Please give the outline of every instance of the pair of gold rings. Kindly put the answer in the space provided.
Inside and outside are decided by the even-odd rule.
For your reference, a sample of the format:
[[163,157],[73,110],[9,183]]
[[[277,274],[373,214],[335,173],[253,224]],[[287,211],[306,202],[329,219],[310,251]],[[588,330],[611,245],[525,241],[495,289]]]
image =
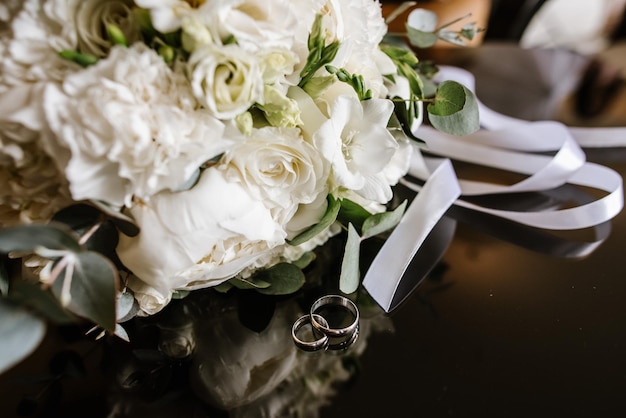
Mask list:
[[[316,300],[311,306],[309,314],[302,316],[295,321],[292,328],[292,337],[296,346],[304,351],[333,350],[339,350],[346,349],[357,340],[359,332],[359,311],[356,305],[350,300],[343,296],[337,295],[325,295]],[[305,339],[303,329],[309,324],[312,332]],[[330,316],[334,320],[332,328],[329,321]],[[334,327],[336,321],[340,326]],[[308,338],[312,336],[312,341]]]

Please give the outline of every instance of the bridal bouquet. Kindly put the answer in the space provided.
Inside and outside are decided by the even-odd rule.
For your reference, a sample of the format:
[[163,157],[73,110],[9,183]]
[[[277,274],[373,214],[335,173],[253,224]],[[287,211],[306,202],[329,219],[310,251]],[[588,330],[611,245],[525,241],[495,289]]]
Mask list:
[[[126,336],[119,323],[135,315],[152,315],[187,291],[214,286],[224,291],[233,286],[275,295],[296,292],[306,280],[301,270],[310,260],[308,252],[345,228],[356,242],[395,226],[404,208],[386,212],[394,184],[407,172],[414,144],[420,143],[411,133],[422,121],[422,102],[433,126],[460,135],[478,128],[471,93],[458,83],[429,81],[435,69],[420,62],[408,48],[385,42],[387,28],[379,2],[368,0],[14,0],[0,4],[0,248],[2,261],[0,310],[22,320],[19,330],[35,342],[43,334],[40,317],[58,321],[86,318],[108,332]],[[358,254],[346,251],[341,289],[349,293],[358,287]],[[417,23],[408,34],[417,39],[435,31]]]

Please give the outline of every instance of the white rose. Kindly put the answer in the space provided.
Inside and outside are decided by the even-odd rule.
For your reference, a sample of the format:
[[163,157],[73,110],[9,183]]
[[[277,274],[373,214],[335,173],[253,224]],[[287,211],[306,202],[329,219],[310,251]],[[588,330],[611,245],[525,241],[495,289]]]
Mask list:
[[59,162],[64,168],[75,200],[92,199],[102,200],[117,206],[130,205],[133,197],[145,199],[162,190],[175,190],[184,184],[202,163],[223,152],[232,143],[222,138],[223,124],[203,110],[199,110],[183,74],[173,72],[155,52],[138,43],[129,48],[114,47],[109,57],[82,71],[68,76],[61,87],[50,85],[44,96],[44,109],[51,128],[57,140],[71,150],[69,160]]
[[160,289],[147,284],[136,277],[132,276],[128,280],[128,285],[133,291],[134,296],[137,301],[140,308],[137,316],[147,316],[155,314],[164,308],[172,299],[172,291],[168,288],[162,288]]
[[227,181],[219,170],[214,167],[205,170],[194,188],[181,192],[163,192],[153,197],[150,202],[137,204],[130,209],[130,213],[141,228],[141,232],[135,237],[120,236],[117,252],[123,264],[130,269],[140,280],[128,284],[134,292],[137,288],[146,294],[144,285],[154,288],[164,299],[174,289],[193,289],[216,285],[234,276],[267,252],[284,243],[285,233],[262,202],[254,199],[242,185]]
[[196,50],[189,59],[190,79],[195,97],[217,117],[221,119],[230,119],[244,112],[255,102],[262,102],[263,94],[263,78],[256,57],[234,44],[224,46],[212,45],[206,45]]
[[300,23],[295,15],[300,11],[294,8],[290,0],[210,0],[202,6],[203,10],[210,10],[213,18],[210,26],[214,33],[214,38],[224,40],[233,35],[237,43],[247,50],[254,51],[270,47],[279,47],[291,49],[293,42],[293,35]]
[[151,20],[154,28],[163,33],[167,33],[174,32],[181,28],[182,22],[184,18],[192,14],[194,10],[192,2],[184,0],[134,0],[137,6],[150,11]]
[[313,136],[314,145],[332,164],[333,179],[337,190],[341,188],[350,189],[365,198],[380,203],[386,203],[392,196],[392,191],[382,172],[394,156],[399,145],[386,127],[393,110],[393,105],[390,100],[380,99],[372,99],[361,102],[352,94],[338,97],[331,109],[331,117]]
[[78,44],[80,52],[91,54],[99,57],[103,57],[107,55],[112,45],[104,28],[108,23],[117,26],[125,36],[129,44],[134,42],[139,39],[139,24],[132,9],[133,5],[133,0],[83,0],[77,10],[75,16],[76,28],[78,39]]
[[253,131],[251,135],[225,153],[222,166],[227,178],[240,183],[249,190],[256,199],[264,202],[270,208],[279,207],[288,211],[291,217],[299,204],[313,203],[320,194],[326,197],[326,183],[329,171],[328,166],[317,150],[302,138],[298,129],[265,127]]

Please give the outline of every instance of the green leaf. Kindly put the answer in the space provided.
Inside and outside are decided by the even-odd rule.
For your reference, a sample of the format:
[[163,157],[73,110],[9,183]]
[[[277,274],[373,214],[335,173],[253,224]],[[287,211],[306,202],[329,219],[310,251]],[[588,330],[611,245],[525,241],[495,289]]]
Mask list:
[[76,322],[77,318],[63,308],[56,297],[49,291],[42,288],[39,284],[17,279],[12,285],[9,295],[9,299],[19,304],[30,308],[53,323],[58,324],[70,324]]
[[349,199],[341,199],[341,205],[340,210],[338,216],[338,220],[345,225],[351,223],[360,229],[365,220],[372,215],[372,214],[360,205]]
[[359,286],[360,280],[359,264],[360,250],[360,242],[361,240],[356,230],[352,224],[348,224],[348,238],[346,244],[341,268],[340,283],[339,283],[341,292],[348,294],[355,292]]
[[[119,278],[117,269],[108,259],[95,252],[83,252],[76,254],[70,289],[71,299],[68,306],[69,310],[80,316],[91,320],[109,332],[115,332],[116,316],[116,297]],[[61,300],[62,288],[65,279],[63,271],[52,286],[53,293]]]
[[233,278],[228,282],[237,288],[242,290],[261,289],[270,287],[271,285],[270,283],[260,279],[258,273],[253,276],[245,279],[241,278]]
[[114,335],[127,342],[131,342],[127,332],[126,331],[120,324],[116,324]]
[[460,136],[472,133],[479,129],[479,122],[478,105],[475,97],[471,91],[464,86],[454,81],[445,81],[438,86],[434,103],[429,104],[427,108],[429,115],[429,120],[435,128],[444,132]]
[[433,46],[437,42],[438,38],[437,34],[430,32],[426,32],[412,28],[407,26],[406,28],[407,32],[407,36],[409,40],[410,44],[418,48],[428,48]]
[[112,218],[112,221],[121,232],[130,237],[134,237],[138,234],[140,230],[138,226],[135,221],[131,218],[121,213],[116,209],[103,202],[94,200],[89,202],[105,214]]
[[303,254],[300,258],[292,262],[292,264],[302,270],[303,269],[310,265],[316,258],[316,254],[312,251],[308,251]]
[[213,287],[213,289],[220,293],[226,293],[235,286],[231,283],[230,282],[232,281],[226,281],[221,283],[220,284]]
[[[115,249],[118,243],[119,235],[117,230],[108,215],[92,205],[80,203],[62,209],[53,216],[52,221],[61,223],[68,226],[79,236],[83,236],[89,232],[90,235],[84,244],[88,250],[99,252],[110,258],[115,257]],[[96,226],[95,231],[89,231]]]
[[0,294],[1,296],[5,296],[7,295],[9,290],[10,280],[6,267],[5,262],[5,258],[4,256],[0,256]]
[[407,201],[405,200],[394,210],[390,212],[377,213],[367,218],[363,224],[362,231],[362,239],[366,239],[384,232],[393,228],[400,222],[407,206]]
[[46,325],[44,321],[35,315],[20,307],[0,299],[0,334],[2,337],[0,340],[0,373],[3,373],[30,355],[40,344],[45,334],[46,329]]
[[7,253],[14,251],[32,253],[38,247],[42,247],[53,250],[66,250],[74,252],[80,251],[81,247],[78,242],[78,237],[70,229],[63,225],[59,224],[51,224],[45,225],[31,224],[0,229],[0,252]]
[[117,322],[123,322],[127,321],[131,319],[136,315],[139,310],[138,304],[131,291],[126,291],[120,293],[117,298]]
[[341,205],[339,200],[336,200],[332,195],[328,195],[328,207],[322,219],[316,224],[310,227],[292,239],[287,241],[291,245],[299,245],[314,237],[334,223],[337,218]]
[[300,289],[305,284],[305,274],[296,266],[289,263],[279,263],[269,268],[264,270],[260,274],[264,281],[270,283],[269,287],[257,290],[258,292],[267,295],[286,295],[294,293]]

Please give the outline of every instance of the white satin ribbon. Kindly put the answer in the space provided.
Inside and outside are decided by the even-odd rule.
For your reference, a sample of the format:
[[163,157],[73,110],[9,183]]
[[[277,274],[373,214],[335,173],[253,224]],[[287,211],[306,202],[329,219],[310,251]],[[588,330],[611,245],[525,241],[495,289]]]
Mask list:
[[[574,230],[597,227],[615,217],[623,209],[623,188],[621,175],[610,168],[587,162],[582,147],[603,147],[626,146],[626,128],[572,128],[553,121],[529,122],[502,115],[479,103],[482,130],[465,138],[449,135],[425,126],[420,127],[415,134],[426,142],[428,152],[437,158],[423,156],[417,147],[408,173],[426,182],[421,186],[404,179],[403,184],[419,192],[400,223],[387,240],[373,261],[362,282],[370,295],[388,312],[397,288],[408,265],[434,226],[451,206],[455,205],[533,227],[551,230]],[[461,197],[551,190],[566,184],[594,188],[604,195],[593,201],[566,208],[556,207],[542,208],[535,211],[515,211],[490,208],[469,202]],[[452,167],[451,159],[525,175],[525,180],[509,185],[458,179]],[[470,72],[452,67],[441,67],[439,75],[440,79],[455,80],[474,91],[475,81]],[[586,247],[586,252],[595,249],[607,235],[603,235],[595,242]]]

